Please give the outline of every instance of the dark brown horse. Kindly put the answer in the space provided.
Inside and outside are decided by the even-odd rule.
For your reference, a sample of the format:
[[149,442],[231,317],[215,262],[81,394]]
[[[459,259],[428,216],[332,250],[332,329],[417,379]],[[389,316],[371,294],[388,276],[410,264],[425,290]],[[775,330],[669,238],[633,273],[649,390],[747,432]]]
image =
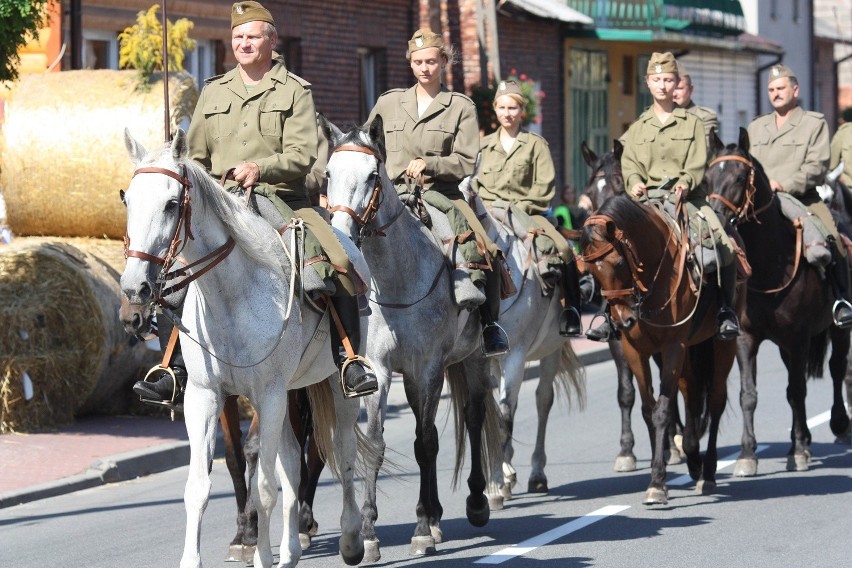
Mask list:
[[[651,481],[645,496],[645,504],[667,504],[665,452],[669,443],[667,433],[672,419],[671,404],[679,389],[685,401],[684,449],[690,475],[697,483],[696,490],[705,494],[714,492],[717,461],[716,441],[720,417],[727,402],[726,379],[735,358],[736,342],[716,340],[716,294],[701,294],[702,285],[690,280],[686,261],[688,250],[680,241],[670,220],[658,208],[637,203],[623,195],[608,199],[585,224],[581,233],[582,261],[601,285],[602,293],[609,301],[614,323],[620,328],[624,356],[638,383],[642,402],[642,414],[649,431],[653,453]],[[659,397],[655,399],[649,358],[660,352],[661,362]],[[705,431],[709,431],[707,450],[702,459],[698,442]]]
[[[614,470],[618,472],[631,472],[636,470],[636,459],[633,449],[635,444],[631,416],[636,396],[632,373],[625,359],[620,340],[615,336],[607,342],[616,368],[618,381],[617,392],[617,399],[621,414],[620,449],[615,461]],[[581,146],[582,156],[592,172],[582,194],[588,197],[595,212],[609,198],[626,193],[620,162],[623,146],[618,140],[614,140],[612,150],[599,156],[583,142]],[[674,442],[681,437],[681,428],[676,400],[672,400],[672,409],[674,413],[669,438],[669,447],[673,449],[679,445]],[[681,451],[671,451],[667,461],[668,465],[675,465],[681,462]]]
[[712,140],[715,157],[706,173],[712,207],[726,216],[728,224],[735,225],[744,242],[753,271],[748,287],[746,312],[741,320],[741,334],[737,342],[737,356],[741,377],[740,399],[744,423],[741,452],[735,467],[735,476],[751,476],[757,473],[756,444],[753,421],[757,398],[756,381],[758,348],[765,339],[777,344],[788,371],[787,398],[792,411],[791,447],[788,456],[787,470],[807,470],[811,455],[811,437],[806,421],[806,383],[808,376],[821,378],[829,336],[832,347],[829,367],[835,389],[830,424],[832,432],[839,436],[848,432],[850,423],[842,398],[842,388],[850,342],[850,334],[832,325],[832,305],[835,297],[818,269],[808,264],[802,255],[801,234],[782,213],[778,199],[770,188],[769,180],[761,164],[750,155],[747,130],[741,128],[738,143],[725,146],[714,134]]

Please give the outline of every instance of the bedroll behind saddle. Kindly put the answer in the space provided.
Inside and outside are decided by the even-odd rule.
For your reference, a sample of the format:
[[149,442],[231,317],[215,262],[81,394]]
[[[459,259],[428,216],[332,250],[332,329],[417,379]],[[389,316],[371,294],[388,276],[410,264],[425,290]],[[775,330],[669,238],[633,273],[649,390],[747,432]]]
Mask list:
[[795,197],[787,192],[776,192],[782,213],[795,227],[797,223],[802,223],[802,236],[804,255],[809,264],[817,267],[824,268],[831,262],[832,258],[828,243],[831,232],[817,216],[812,214],[804,204]]

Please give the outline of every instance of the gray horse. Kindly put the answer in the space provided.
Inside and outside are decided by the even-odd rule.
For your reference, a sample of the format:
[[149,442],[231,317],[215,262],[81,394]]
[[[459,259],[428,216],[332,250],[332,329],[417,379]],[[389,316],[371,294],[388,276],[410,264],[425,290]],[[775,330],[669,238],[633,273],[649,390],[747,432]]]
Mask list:
[[[489,487],[489,501],[492,509],[502,509],[504,499],[511,499],[513,486],[517,483],[517,473],[511,462],[514,454],[513,439],[513,425],[526,362],[540,360],[539,380],[536,390],[536,404],[538,424],[534,449],[531,459],[532,468],[528,482],[528,491],[542,493],[548,492],[548,482],[544,470],[546,463],[545,436],[548,419],[557,391],[569,396],[575,394],[582,408],[585,394],[585,373],[571,346],[570,339],[559,335],[559,317],[562,310],[558,290],[545,294],[537,264],[531,260],[532,251],[529,240],[534,236],[529,232],[523,241],[517,236],[525,231],[511,215],[500,215],[506,221],[500,222],[493,213],[506,209],[487,209],[477,195],[473,200],[474,209],[490,237],[503,252],[508,264],[517,293],[501,302],[500,321],[510,339],[511,351],[505,357],[490,359],[491,373],[500,379],[498,400],[503,424],[503,457],[502,470],[494,469]],[[462,184],[462,190],[470,196],[469,184]]]
[[[392,372],[401,373],[408,402],[417,420],[414,454],[421,473],[416,527],[411,543],[411,554],[433,553],[443,537],[439,524],[443,513],[438,494],[436,468],[439,440],[435,417],[446,373],[455,411],[457,440],[454,486],[457,482],[465,451],[463,422],[470,437],[471,461],[466,512],[471,525],[483,527],[489,519],[489,507],[485,492],[491,456],[499,452],[499,413],[490,389],[489,365],[480,348],[480,326],[477,313],[456,305],[452,270],[437,238],[400,200],[383,164],[385,155],[382,119],[377,117],[367,130],[356,128],[345,134],[323,119],[333,150],[327,165],[329,202],[333,225],[359,243],[372,275],[367,353],[379,381],[379,392],[364,398],[367,411],[367,437],[384,453],[383,425]],[[379,541],[374,528],[377,519],[376,482],[382,459],[368,463],[362,529],[365,545],[365,562],[380,559]],[[428,208],[436,234],[453,237],[447,222],[436,210]]]

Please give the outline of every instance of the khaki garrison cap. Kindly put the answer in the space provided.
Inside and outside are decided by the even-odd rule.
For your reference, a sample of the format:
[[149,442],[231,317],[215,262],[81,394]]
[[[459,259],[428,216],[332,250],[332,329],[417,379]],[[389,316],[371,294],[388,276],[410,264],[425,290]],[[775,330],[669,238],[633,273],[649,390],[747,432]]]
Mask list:
[[444,46],[442,36],[433,32],[427,28],[422,28],[416,31],[408,43],[408,52],[412,53],[419,50],[434,47],[441,48]]
[[769,81],[771,82],[777,79],[787,77],[796,80],[796,76],[790,68],[782,64],[778,64],[771,67],[769,71]]
[[258,2],[249,0],[234,3],[232,7],[231,18],[231,25],[232,29],[237,26],[252,21],[261,21],[266,22],[274,26],[275,23],[271,13]]
[[515,97],[520,97],[521,101],[525,99],[523,93],[517,82],[510,80],[499,82],[495,95],[495,101],[499,96],[508,95]]
[[646,75],[652,75],[664,73],[678,73],[678,68],[676,60],[671,52],[660,53],[658,52],[654,52],[649,60]]
[[683,64],[679,61],[676,62],[677,68],[677,72],[680,78],[681,77],[690,77],[689,73]]

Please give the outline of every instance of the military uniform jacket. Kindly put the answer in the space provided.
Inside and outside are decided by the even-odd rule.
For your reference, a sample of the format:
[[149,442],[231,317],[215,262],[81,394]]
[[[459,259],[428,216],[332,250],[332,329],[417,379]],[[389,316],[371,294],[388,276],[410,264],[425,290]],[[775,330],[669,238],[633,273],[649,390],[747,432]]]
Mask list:
[[776,126],[774,112],[762,115],[754,119],[748,126],[748,132],[750,143],[750,152],[763,166],[769,178],[778,181],[785,191],[794,195],[807,204],[820,200],[815,188],[824,182],[827,161],[830,154],[828,128],[823,115],[817,112],[805,111],[800,107],[796,107],[779,130]]
[[829,169],[832,170],[838,166],[841,161],[845,162],[841,180],[848,186],[852,185],[852,123],[844,123],[838,130],[831,141]]
[[482,139],[479,172],[474,182],[474,188],[478,191],[481,198],[486,201],[502,200],[516,204],[528,214],[541,214],[550,207],[550,203],[555,195],[555,170],[547,142],[540,136],[524,130],[520,131],[507,155],[499,138],[501,130],[498,130]]
[[719,132],[719,126],[717,113],[710,108],[696,105],[691,99],[690,104],[683,108],[694,115],[703,123],[707,142],[709,148],[709,138],[711,130],[715,129],[718,136]]
[[702,181],[707,161],[706,139],[702,122],[694,115],[681,108],[675,108],[666,123],[662,124],[653,112],[653,107],[649,107],[630,127],[623,137],[625,145],[621,160],[623,175],[628,192],[636,183],[643,182],[649,188],[659,187],[670,179],[675,179],[677,184],[684,184],[690,192],[696,189]]
[[419,118],[415,87],[407,89],[394,89],[380,96],[370,115],[368,123],[379,114],[382,118],[387,154],[386,169],[392,181],[403,174],[410,161],[416,158],[422,158],[426,164],[424,172],[424,189],[433,189],[443,192],[458,192],[459,181],[474,173],[475,160],[479,149],[479,127],[474,103],[465,95],[447,90],[444,86],[420,118]]
[[208,80],[200,95],[189,130],[188,139],[191,157],[204,165],[213,176],[218,178],[229,169],[244,161],[256,163],[260,167],[259,181],[285,191],[297,192],[299,196],[306,196],[305,178],[317,156],[317,126],[314,103],[309,83],[287,71],[280,56],[273,54],[273,66],[249,95],[240,76],[238,68]]

